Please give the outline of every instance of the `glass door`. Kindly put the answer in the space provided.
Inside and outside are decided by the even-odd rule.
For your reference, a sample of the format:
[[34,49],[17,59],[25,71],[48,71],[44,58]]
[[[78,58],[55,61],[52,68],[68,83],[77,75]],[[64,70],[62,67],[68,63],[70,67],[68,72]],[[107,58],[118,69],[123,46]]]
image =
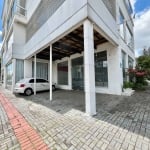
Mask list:
[[83,57],[81,57],[79,58],[73,59],[72,62],[72,88],[75,90],[84,90],[84,72],[83,61]]

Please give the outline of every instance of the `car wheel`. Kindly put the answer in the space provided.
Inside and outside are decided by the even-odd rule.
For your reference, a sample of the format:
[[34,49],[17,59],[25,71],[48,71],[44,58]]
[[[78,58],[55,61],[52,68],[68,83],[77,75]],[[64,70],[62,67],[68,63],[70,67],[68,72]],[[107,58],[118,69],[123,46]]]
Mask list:
[[32,95],[33,91],[31,88],[29,88],[25,90],[24,94],[27,96],[28,96]]
[[52,87],[53,92],[54,91],[56,90],[55,85],[52,86]]

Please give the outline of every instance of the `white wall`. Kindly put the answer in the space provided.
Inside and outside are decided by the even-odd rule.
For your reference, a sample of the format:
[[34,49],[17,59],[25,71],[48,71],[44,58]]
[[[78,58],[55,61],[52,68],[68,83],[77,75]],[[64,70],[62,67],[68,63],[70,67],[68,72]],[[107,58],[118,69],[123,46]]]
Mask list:
[[22,59],[24,55],[24,49],[23,49],[26,42],[26,30],[25,26],[19,23],[15,22],[13,25],[14,34],[13,47],[13,58],[20,59]]
[[96,87],[96,91],[99,93],[106,93],[110,94],[121,95],[122,91],[123,81],[122,73],[121,62],[122,64],[121,52],[119,48],[120,47],[114,47],[112,44],[108,43],[104,43],[106,44],[99,45],[97,48],[97,52],[107,50],[107,54],[108,68],[108,88],[103,88],[99,87],[101,88]]
[[41,0],[26,0],[26,4],[27,16],[27,21],[29,21],[34,12],[38,6],[40,4]]
[[19,23],[15,22],[13,26],[14,34],[14,43],[18,45],[24,45],[26,41],[26,30],[25,26]]
[[24,60],[24,78],[28,78],[32,77],[32,59],[26,59],[28,60]]

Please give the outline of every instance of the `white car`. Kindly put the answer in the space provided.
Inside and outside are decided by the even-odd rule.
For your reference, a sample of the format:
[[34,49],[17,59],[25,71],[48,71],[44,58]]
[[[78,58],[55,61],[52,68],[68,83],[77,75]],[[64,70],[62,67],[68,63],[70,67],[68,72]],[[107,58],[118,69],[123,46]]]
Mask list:
[[[23,79],[17,82],[14,89],[14,93],[20,93],[24,94],[28,96],[32,95],[34,91],[34,78],[26,78],[24,79]],[[47,80],[39,78],[37,78],[36,81],[36,89],[37,93],[39,91],[44,91],[49,90],[50,86],[49,88],[49,82]],[[55,86],[53,83],[52,88],[52,90],[55,90]]]

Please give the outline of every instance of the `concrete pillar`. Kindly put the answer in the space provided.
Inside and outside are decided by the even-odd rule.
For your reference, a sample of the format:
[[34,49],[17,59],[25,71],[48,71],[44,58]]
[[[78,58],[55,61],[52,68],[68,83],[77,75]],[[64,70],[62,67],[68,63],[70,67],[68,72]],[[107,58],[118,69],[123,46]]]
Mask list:
[[12,90],[11,88],[12,93],[13,93],[15,85],[16,79],[15,81],[16,73],[16,59],[13,59],[12,62],[12,72],[13,70],[12,79]]
[[90,115],[95,115],[96,113],[96,101],[95,84],[95,70],[94,53],[94,38],[93,25],[89,20],[85,20],[87,21],[84,21],[84,75],[85,89],[85,93],[86,109],[86,113]]
[[50,75],[49,81],[50,89],[50,101],[52,101],[52,45],[50,45],[50,61],[49,65]]
[[36,54],[34,57],[34,95],[36,95]]
[[28,60],[24,60],[24,78],[29,78],[33,77],[32,74],[32,59],[26,59]]

